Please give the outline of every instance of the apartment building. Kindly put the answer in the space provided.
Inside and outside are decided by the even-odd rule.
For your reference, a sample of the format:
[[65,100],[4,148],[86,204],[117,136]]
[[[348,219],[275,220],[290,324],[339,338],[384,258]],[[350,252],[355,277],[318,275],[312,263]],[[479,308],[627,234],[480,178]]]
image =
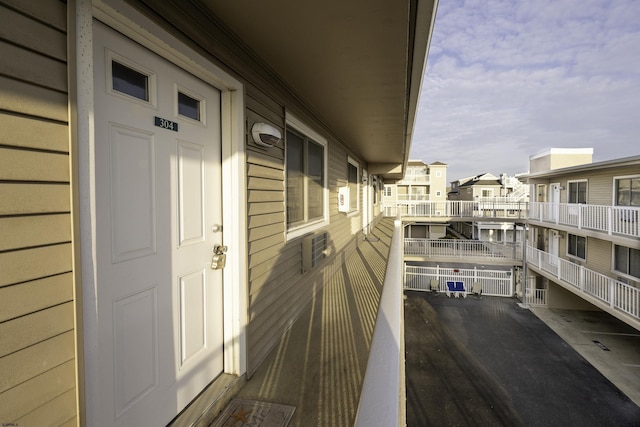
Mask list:
[[593,149],[549,149],[530,157],[530,172],[527,177],[532,197],[529,210],[526,264],[528,268],[527,293],[530,302],[545,300],[550,308],[602,309],[640,330],[639,306],[640,302],[640,155],[595,163],[591,162]]
[[[0,0],[0,125],[0,362],[0,421],[7,425],[165,426],[187,407],[206,410],[209,403],[195,402],[212,390],[220,398],[254,373],[331,276],[357,248],[369,226],[380,217],[378,181],[400,179],[405,172],[437,1],[352,1],[297,2],[121,0]],[[342,207],[340,195],[348,194],[349,203]]]
[[[383,190],[383,204],[394,209],[398,207],[406,213],[414,206],[418,205],[422,202],[442,202],[447,200],[447,164],[438,161],[428,164],[420,160],[409,160],[405,176],[401,180],[391,183],[385,183]],[[446,236],[446,225],[439,223],[415,222],[405,226],[405,237],[426,238],[439,238]]]
[[[508,208],[503,210],[506,215],[521,216],[526,210],[529,197],[529,186],[516,176],[510,177],[503,173],[498,177],[490,173],[485,173],[474,176],[464,178],[452,182],[448,196],[448,200],[457,201],[476,202],[485,206],[487,210],[492,209],[500,210],[503,206]],[[475,221],[460,221],[452,222],[450,226],[457,232],[469,239],[493,242],[520,242],[524,239],[523,232],[523,223],[512,222],[486,221],[479,219]]]

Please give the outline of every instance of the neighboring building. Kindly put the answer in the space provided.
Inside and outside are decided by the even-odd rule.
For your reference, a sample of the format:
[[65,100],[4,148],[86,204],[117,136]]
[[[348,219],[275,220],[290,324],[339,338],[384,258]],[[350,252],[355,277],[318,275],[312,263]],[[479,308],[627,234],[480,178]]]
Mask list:
[[[439,161],[429,164],[419,160],[410,160],[407,167],[407,171],[403,179],[394,183],[385,183],[383,194],[383,204],[390,206],[409,206],[413,203],[429,201],[447,201],[447,180],[446,175],[447,165]],[[410,224],[405,227],[405,237],[422,238],[437,238],[446,236],[446,225],[438,223],[419,222]]]
[[591,163],[592,149],[552,149],[531,157],[531,172],[527,177],[533,195],[528,218],[527,258],[530,296],[535,299],[545,296],[549,307],[560,308],[603,309],[639,329],[638,310],[640,303],[640,192],[640,156],[630,157],[595,163]]
[[401,178],[406,173],[410,141],[437,1],[363,1],[276,2],[127,0],[0,1],[2,23],[0,81],[0,313],[0,421],[14,425],[165,426],[204,390],[230,390],[239,379],[251,376],[328,279],[356,249],[364,233],[381,215],[380,183]]
[[[481,203],[492,209],[497,204],[499,208],[501,203],[522,203],[521,209],[514,209],[512,204],[508,210],[514,215],[526,211],[529,195],[528,186],[516,177],[510,177],[502,173],[499,178],[489,173],[485,173],[451,182],[451,188],[447,198],[452,201],[464,201]],[[452,222],[450,226],[457,232],[470,239],[494,242],[511,242],[523,240],[523,226],[514,222],[500,222],[479,220],[466,222],[458,221]]]

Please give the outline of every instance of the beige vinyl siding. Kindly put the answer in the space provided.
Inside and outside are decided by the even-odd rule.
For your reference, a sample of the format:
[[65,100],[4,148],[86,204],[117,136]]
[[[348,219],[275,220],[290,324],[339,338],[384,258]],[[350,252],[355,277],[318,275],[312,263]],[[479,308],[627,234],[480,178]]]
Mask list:
[[[359,230],[362,220],[360,214],[349,217],[337,211],[337,188],[347,184],[347,156],[351,154],[340,144],[328,138],[328,176],[330,225],[312,234],[327,232],[330,256],[306,273],[302,273],[302,237],[286,241],[285,188],[285,147],[283,142],[270,149],[260,148],[251,141],[250,128],[253,123],[266,122],[279,127],[284,135],[285,109],[256,88],[248,86],[246,100],[247,138],[247,203],[249,300],[248,319],[248,374],[252,374],[324,283],[329,274],[336,270],[336,262],[345,258],[335,256],[340,251],[352,251],[356,248],[355,230]],[[308,126],[314,128],[314,123],[305,121]]]
[[0,197],[0,338],[0,420],[25,425],[58,425],[76,423],[76,387],[75,344],[71,233],[67,67],[66,3],[58,1],[0,1],[0,86],[3,94],[0,98]]

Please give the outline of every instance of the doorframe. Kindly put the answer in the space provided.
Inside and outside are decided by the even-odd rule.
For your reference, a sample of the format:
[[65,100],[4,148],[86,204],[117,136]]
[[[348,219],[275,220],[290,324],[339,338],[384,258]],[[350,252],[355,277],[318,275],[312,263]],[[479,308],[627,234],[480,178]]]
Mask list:
[[74,251],[80,254],[81,284],[77,285],[82,294],[82,318],[78,320],[78,342],[84,344],[80,350],[85,370],[78,372],[78,382],[85,385],[85,396],[79,396],[80,410],[86,417],[87,425],[100,424],[96,418],[100,404],[97,383],[100,366],[98,349],[96,247],[95,163],[93,60],[93,19],[97,19],[220,91],[221,95],[222,207],[224,244],[230,247],[223,276],[224,338],[224,373],[240,376],[246,373],[247,357],[246,329],[247,319],[247,269],[245,139],[244,87],[241,81],[206,59],[188,46],[175,38],[122,0],[76,0],[75,40],[69,40],[77,52],[77,63],[71,84],[76,87],[77,125],[72,131],[78,140],[77,148],[71,155],[72,167],[77,168],[76,196],[79,200],[79,210],[74,219],[80,234],[74,238]]

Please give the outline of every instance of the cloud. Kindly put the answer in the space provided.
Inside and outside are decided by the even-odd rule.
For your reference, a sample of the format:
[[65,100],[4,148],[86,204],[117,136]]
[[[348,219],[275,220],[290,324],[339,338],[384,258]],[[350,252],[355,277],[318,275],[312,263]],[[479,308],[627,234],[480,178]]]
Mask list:
[[637,138],[640,128],[637,118],[640,105],[640,43],[640,2],[632,0],[556,1],[440,0],[412,145],[411,158],[432,162],[437,160],[449,164],[448,179],[452,180],[484,172],[514,174],[528,170],[528,157],[547,147],[593,147],[595,161],[640,154]]

